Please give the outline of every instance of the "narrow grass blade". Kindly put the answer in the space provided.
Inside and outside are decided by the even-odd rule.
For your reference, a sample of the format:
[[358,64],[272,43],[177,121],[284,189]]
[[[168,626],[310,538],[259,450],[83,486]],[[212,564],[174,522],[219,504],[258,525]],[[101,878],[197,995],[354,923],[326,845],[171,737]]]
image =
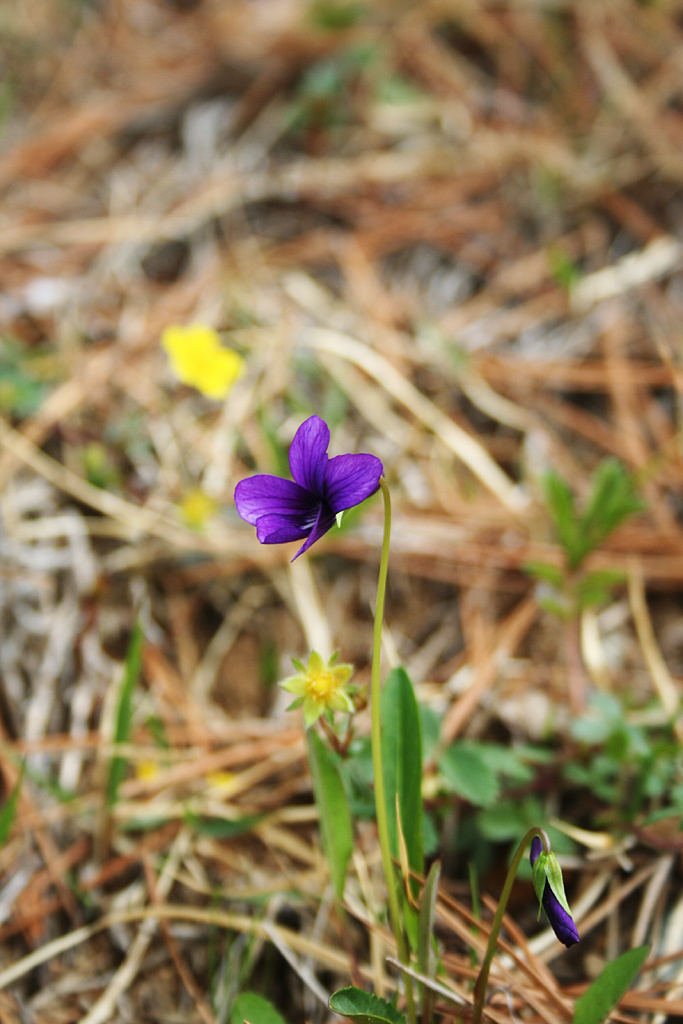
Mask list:
[[[132,697],[140,674],[144,636],[140,624],[136,621],[127,652],[117,709],[113,740],[116,744],[129,742],[132,720]],[[122,756],[114,755],[111,760],[107,788],[107,804],[110,808],[116,803],[119,786],[125,775],[128,762]]]
[[0,848],[7,842],[16,814],[21,787],[23,780],[24,769],[22,764],[22,768],[18,779],[9,796],[0,811]]
[[[441,866],[440,861],[435,861],[430,870],[422,893],[418,918],[418,941],[417,945],[418,959],[418,965],[420,972],[431,979],[435,977],[437,966],[437,958],[434,951],[433,936],[434,932],[435,912]],[[421,996],[424,1009],[423,1016],[423,1021],[431,1021],[433,1014],[433,994],[421,985]]]

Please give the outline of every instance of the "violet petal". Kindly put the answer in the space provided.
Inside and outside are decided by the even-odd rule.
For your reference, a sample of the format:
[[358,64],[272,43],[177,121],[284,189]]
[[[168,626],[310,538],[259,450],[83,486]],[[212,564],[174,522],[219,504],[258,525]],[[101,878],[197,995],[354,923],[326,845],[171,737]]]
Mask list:
[[579,942],[579,934],[573,919],[560,904],[547,881],[543,892],[542,903],[545,914],[557,938],[568,948]]
[[279,514],[287,516],[309,514],[314,523],[318,504],[309,491],[292,481],[269,475],[262,474],[240,481],[235,488],[235,503],[239,516],[252,525],[256,525],[258,520],[265,515]]
[[314,543],[318,540],[334,525],[335,519],[334,513],[322,502],[317,519],[306,541],[297,552],[292,561],[299,557],[303,553]]
[[328,461],[325,473],[324,499],[334,513],[348,509],[361,503],[378,489],[383,467],[380,458],[367,454],[348,454],[335,457]]
[[297,430],[289,450],[290,470],[295,481],[318,497],[322,497],[325,469],[328,461],[327,450],[330,439],[330,431],[328,426],[319,416],[311,416]]
[[293,516],[272,513],[260,517],[256,523],[257,537],[260,543],[267,544],[284,543],[301,539],[307,536],[311,528],[311,517],[306,515]]

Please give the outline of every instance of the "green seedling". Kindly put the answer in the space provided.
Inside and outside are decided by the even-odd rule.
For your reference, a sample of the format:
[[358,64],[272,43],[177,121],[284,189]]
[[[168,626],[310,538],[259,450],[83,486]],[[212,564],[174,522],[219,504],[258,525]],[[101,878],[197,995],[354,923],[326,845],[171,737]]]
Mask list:
[[625,521],[645,508],[631,477],[616,459],[607,459],[600,464],[593,475],[590,492],[583,509],[577,508],[575,496],[567,481],[552,469],[543,479],[543,496],[558,541],[563,551],[563,566],[546,563],[528,563],[525,570],[539,581],[537,594],[540,606],[565,621],[565,641],[570,700],[574,713],[580,713],[585,708],[585,672],[582,660],[579,632],[579,619],[584,610],[603,604],[609,600],[614,587],[624,580],[623,574],[612,570],[588,570],[584,561]]

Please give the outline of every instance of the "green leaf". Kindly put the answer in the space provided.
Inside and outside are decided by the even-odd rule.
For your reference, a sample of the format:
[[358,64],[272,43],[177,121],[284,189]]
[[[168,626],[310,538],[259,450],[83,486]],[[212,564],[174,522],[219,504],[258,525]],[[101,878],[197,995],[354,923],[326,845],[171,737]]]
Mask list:
[[425,704],[419,704],[421,727],[423,762],[429,761],[438,743],[440,732],[440,726],[441,718],[432,708]]
[[[440,861],[435,861],[431,867],[421,897],[418,918],[417,951],[419,972],[430,978],[435,978],[438,962],[434,947],[434,929],[436,904],[441,866]],[[434,996],[431,990],[419,984],[420,1000],[423,1007],[423,1020],[431,1020]]]
[[460,741],[450,746],[441,756],[438,763],[439,769],[448,787],[475,806],[488,807],[499,798],[500,788],[497,774],[487,761],[486,756],[477,745],[466,741]]
[[243,992],[236,998],[230,1017],[231,1024],[286,1024],[284,1019],[269,1000],[254,992]]
[[561,591],[565,581],[565,576],[561,568],[548,563],[531,561],[524,565],[524,571],[538,580],[547,584]]
[[614,530],[626,519],[644,508],[644,503],[637,493],[631,477],[618,460],[611,458],[603,461],[598,467],[593,475],[592,490],[580,523],[588,551],[595,549]]
[[420,713],[410,678],[401,666],[391,671],[382,689],[380,714],[382,733],[382,757],[388,824],[392,855],[399,857],[396,811],[396,797],[400,808],[402,830],[405,840],[410,868],[419,874],[423,872],[422,811],[422,749]]
[[436,904],[441,867],[440,861],[435,861],[430,870],[421,896],[418,920],[418,967],[421,973],[431,978],[435,976],[437,964],[437,959],[434,951],[433,940]]
[[316,0],[311,6],[309,14],[312,24],[317,28],[330,31],[339,31],[349,29],[359,21],[365,12],[365,7],[361,3],[353,2],[333,2],[333,0]]
[[614,961],[607,964],[599,976],[576,1003],[573,1020],[573,1024],[601,1024],[624,995],[640,970],[650,951],[650,946],[640,946],[623,954]]
[[494,772],[514,782],[522,784],[530,781],[533,777],[533,769],[525,763],[523,749],[515,747],[508,747],[498,743],[480,743],[478,747],[484,760]]
[[[556,898],[561,907],[571,916],[571,911],[564,890],[564,880],[562,877],[562,869],[557,858],[554,853],[542,854],[537,862],[538,864],[543,858],[546,875],[546,879]],[[543,898],[543,891],[541,895]]]
[[542,483],[545,501],[555,527],[559,539],[565,551],[570,568],[575,568],[585,555],[579,529],[573,492],[567,483],[556,471],[552,470],[543,477]]
[[189,811],[185,816],[186,823],[198,834],[208,836],[215,839],[231,839],[249,832],[265,818],[264,814],[247,815],[237,819],[233,819],[199,816]]
[[532,877],[535,894],[538,902],[539,908],[538,914],[539,920],[542,907],[542,902],[546,881],[546,876],[544,864],[544,853],[541,853],[534,863],[532,870]]
[[554,278],[557,283],[568,292],[574,287],[581,278],[581,272],[577,266],[560,246],[550,246],[547,251],[547,256],[549,267]]
[[0,811],[0,847],[7,843],[16,814],[21,787],[23,780],[24,769],[22,764],[22,768],[18,779],[9,796]]
[[577,601],[580,609],[593,607],[607,602],[611,596],[611,589],[615,586],[624,582],[624,574],[617,571],[604,570],[587,573],[578,583],[577,590]]
[[[127,653],[116,715],[113,743],[125,743],[129,740],[132,722],[132,696],[140,674],[144,636],[140,624],[135,622]],[[107,790],[107,804],[110,808],[116,803],[119,785],[125,776],[128,760],[115,754],[110,763]]]
[[385,1000],[375,995],[351,986],[334,992],[330,999],[329,1006],[335,1012],[352,1020],[358,1024],[406,1024],[405,1015],[401,1013]]
[[539,607],[562,620],[570,619],[575,613],[575,608],[572,602],[566,596],[555,596],[551,593],[538,592],[537,596],[537,600]]
[[343,897],[347,865],[353,851],[353,828],[346,794],[338,767],[332,755],[318,735],[312,729],[306,732],[308,757],[316,803],[319,812],[322,843],[330,866],[330,873],[336,898],[341,901]]
[[478,828],[483,837],[494,842],[500,842],[519,841],[532,825],[544,817],[541,803],[534,797],[527,797],[521,800],[504,799],[496,802],[495,806],[478,812],[476,820]]

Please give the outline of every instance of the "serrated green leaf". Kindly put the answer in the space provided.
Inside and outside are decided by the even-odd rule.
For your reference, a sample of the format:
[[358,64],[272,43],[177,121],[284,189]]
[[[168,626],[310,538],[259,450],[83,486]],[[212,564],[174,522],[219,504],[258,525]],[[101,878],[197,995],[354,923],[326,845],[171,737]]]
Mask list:
[[400,810],[402,829],[405,840],[409,865],[418,875],[423,872],[422,813],[422,751],[420,715],[411,680],[403,667],[391,670],[382,690],[380,712],[382,731],[382,757],[389,835],[392,854],[398,859],[399,854],[396,809],[397,796]]
[[440,757],[438,766],[445,782],[451,790],[475,806],[488,807],[499,798],[500,787],[497,775],[487,762],[486,758],[476,746],[466,741],[461,741],[450,746]]
[[[144,636],[140,623],[136,621],[128,647],[116,713],[113,743],[125,743],[129,740],[132,722],[132,698],[140,674]],[[128,760],[115,754],[110,763],[107,790],[107,804],[110,808],[116,803],[119,785],[125,776]]]
[[650,951],[650,946],[641,946],[628,951],[606,966],[598,977],[576,1003],[573,1020],[573,1024],[601,1024],[623,997],[640,970]]
[[353,827],[347,797],[339,770],[331,753],[317,734],[310,729],[306,734],[308,758],[316,803],[319,812],[322,843],[328,860],[335,896],[339,901],[343,898],[347,866],[353,851]]
[[545,501],[555,527],[560,542],[565,550],[568,564],[571,568],[575,568],[579,563],[584,555],[582,540],[579,532],[574,495],[567,483],[556,471],[552,470],[543,477],[542,483]]
[[358,1024],[406,1024],[405,1015],[401,1013],[385,1000],[373,994],[351,986],[334,992],[330,999],[329,1006],[335,1012],[350,1019]]
[[243,992],[236,998],[230,1017],[231,1024],[286,1024],[284,1019],[269,1000],[254,992]]
[[643,509],[645,505],[636,492],[632,479],[618,460],[611,458],[603,461],[593,474],[591,493],[580,522],[588,552],[601,544],[607,536],[627,518]]

